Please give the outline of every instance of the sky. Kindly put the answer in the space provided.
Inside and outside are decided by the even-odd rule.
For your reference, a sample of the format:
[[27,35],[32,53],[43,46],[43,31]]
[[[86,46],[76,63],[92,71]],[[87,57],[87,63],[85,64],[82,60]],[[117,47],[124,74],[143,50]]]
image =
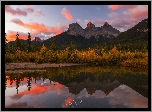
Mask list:
[[84,30],[87,26],[87,22],[91,22],[97,27],[101,27],[106,22],[107,22],[115,28],[122,32],[132,27],[142,20],[148,18],[148,5],[5,5],[5,32],[7,36],[6,37],[8,41],[12,41],[16,39],[16,35],[18,31],[19,35],[20,40],[21,39],[25,39],[26,40],[28,36],[28,32],[31,34],[32,40],[36,37],[38,37],[43,40],[50,38],[63,32],[68,30],[69,24],[75,23],[77,22]]

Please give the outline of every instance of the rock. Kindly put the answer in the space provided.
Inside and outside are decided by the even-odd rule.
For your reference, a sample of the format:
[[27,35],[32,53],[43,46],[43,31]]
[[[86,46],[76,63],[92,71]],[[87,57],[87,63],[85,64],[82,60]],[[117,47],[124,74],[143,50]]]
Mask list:
[[92,36],[96,37],[97,38],[100,36],[98,35],[102,35],[104,37],[110,38],[117,37],[120,33],[120,31],[114,28],[106,22],[105,22],[103,26],[99,27],[95,27],[95,25],[90,22],[88,23],[86,28],[84,30],[77,22],[75,23],[70,24],[67,32],[69,33],[67,34],[78,36],[76,35],[80,35],[88,39]]
[[68,30],[68,34],[73,35],[80,35],[84,36],[84,31],[82,27],[76,22],[77,23],[74,23],[70,24]]
[[42,41],[39,37],[35,37],[35,41],[40,41],[41,42]]

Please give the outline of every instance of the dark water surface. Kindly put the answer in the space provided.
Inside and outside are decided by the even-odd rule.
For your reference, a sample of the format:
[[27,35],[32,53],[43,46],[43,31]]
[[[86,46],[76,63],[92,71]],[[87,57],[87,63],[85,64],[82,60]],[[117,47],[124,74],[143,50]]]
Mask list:
[[5,107],[8,108],[148,108],[148,71],[132,70],[120,67],[110,67],[88,66],[72,66],[70,67],[46,68],[46,72],[17,74],[6,74],[6,78],[5,101]]

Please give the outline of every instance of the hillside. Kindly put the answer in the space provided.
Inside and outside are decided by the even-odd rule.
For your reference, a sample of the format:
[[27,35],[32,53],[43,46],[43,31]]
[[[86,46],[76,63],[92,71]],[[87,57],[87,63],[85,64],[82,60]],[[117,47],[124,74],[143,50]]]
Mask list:
[[56,47],[56,49],[64,49],[69,46],[73,48],[74,49],[87,49],[89,47],[94,47],[95,45],[99,45],[105,43],[103,42],[108,42],[109,40],[108,38],[101,36],[97,37],[99,38],[97,39],[93,36],[92,35],[89,39],[82,37],[84,36],[79,35],[75,36],[76,35],[70,35],[66,33],[68,32],[65,32],[61,34],[53,37],[49,39],[44,41],[44,45],[45,43],[46,47],[50,47],[52,45],[50,44],[54,42],[54,43]]
[[111,46],[115,45],[119,46],[117,45],[121,45],[123,49],[135,50],[136,49],[138,50],[143,49],[147,49],[148,47],[148,19],[149,18],[145,19],[140,22],[133,27],[124,32],[123,32],[115,38],[114,38],[107,42],[107,45]]

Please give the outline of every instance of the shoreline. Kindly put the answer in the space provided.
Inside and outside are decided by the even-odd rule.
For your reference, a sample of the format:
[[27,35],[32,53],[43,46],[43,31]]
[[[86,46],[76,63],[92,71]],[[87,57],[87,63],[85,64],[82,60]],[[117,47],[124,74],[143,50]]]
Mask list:
[[[5,73],[22,73],[29,72],[27,73],[32,72],[43,72],[47,71],[43,68],[56,67],[60,67],[71,66],[82,65],[87,65],[85,64],[68,63],[57,63],[59,64],[55,63],[45,63],[39,64],[33,63],[29,63],[23,62],[25,63],[9,63],[5,64]],[[42,70],[36,70],[38,69],[44,69]],[[32,70],[33,69],[35,70]]]
[[73,63],[45,63],[39,64],[33,63],[29,63],[23,62],[25,63],[9,63],[5,64],[5,72],[6,70],[15,69],[21,69],[30,68],[28,69],[33,68],[43,68],[54,67],[58,67],[71,66],[82,65],[86,65],[86,63],[81,64]]

